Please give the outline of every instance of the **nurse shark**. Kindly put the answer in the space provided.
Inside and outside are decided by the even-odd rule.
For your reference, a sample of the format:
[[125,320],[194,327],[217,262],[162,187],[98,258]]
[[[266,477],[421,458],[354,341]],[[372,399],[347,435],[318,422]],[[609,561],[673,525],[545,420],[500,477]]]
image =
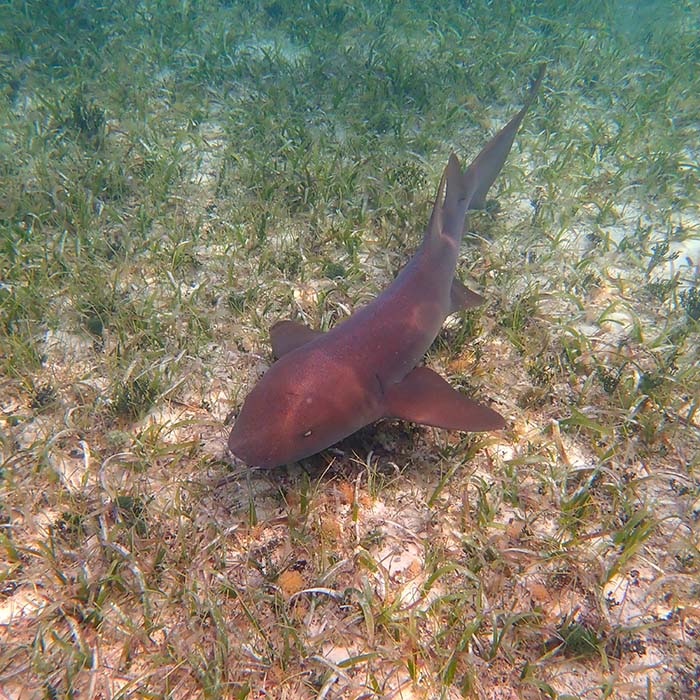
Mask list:
[[381,418],[395,418],[450,430],[469,431],[491,431],[505,427],[504,417],[453,389],[443,378],[426,366],[417,366],[434,340],[448,314],[480,304],[484,299],[454,278],[467,210],[483,208],[487,193],[506,160],[519,127],[540,86],[545,71],[542,65],[521,110],[494,136],[464,171],[454,153],[450,156],[440,182],[434,207],[421,246],[395,279],[377,298],[325,333],[289,320],[275,324],[270,331],[272,350],[276,360],[246,398],[228,439],[228,446],[233,455],[252,467],[271,468],[294,462],[317,453]]

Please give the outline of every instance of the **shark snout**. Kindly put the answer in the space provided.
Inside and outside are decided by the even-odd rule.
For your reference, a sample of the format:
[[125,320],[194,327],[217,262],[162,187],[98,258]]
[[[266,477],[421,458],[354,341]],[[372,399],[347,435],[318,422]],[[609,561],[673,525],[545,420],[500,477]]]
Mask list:
[[236,424],[230,434],[228,441],[228,448],[236,458],[241,459],[246,465],[268,468],[276,465],[273,454],[272,445],[261,449],[261,444],[238,428],[238,424]]

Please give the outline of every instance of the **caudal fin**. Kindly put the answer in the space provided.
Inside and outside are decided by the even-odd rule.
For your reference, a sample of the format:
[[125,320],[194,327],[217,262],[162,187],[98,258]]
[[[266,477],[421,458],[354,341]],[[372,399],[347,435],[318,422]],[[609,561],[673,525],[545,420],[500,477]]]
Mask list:
[[442,178],[434,210],[430,221],[429,232],[436,230],[443,235],[458,237],[462,235],[467,209],[478,209],[484,207],[486,195],[501,170],[510,151],[516,134],[524,117],[535,98],[545,73],[545,64],[541,64],[536,77],[528,93],[523,107],[487,144],[463,173],[457,156],[453,153],[450,157]]
[[471,192],[468,209],[482,209],[485,205],[486,195],[499,173],[511,149],[516,134],[524,117],[535,98],[544,77],[546,65],[541,63],[536,78],[531,87],[523,107],[496,135],[482,150],[463,175],[465,189]]

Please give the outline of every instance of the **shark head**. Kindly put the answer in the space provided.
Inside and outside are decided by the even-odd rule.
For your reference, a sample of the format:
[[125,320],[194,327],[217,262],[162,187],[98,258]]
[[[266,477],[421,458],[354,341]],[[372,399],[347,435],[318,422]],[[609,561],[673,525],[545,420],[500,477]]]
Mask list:
[[304,399],[295,392],[275,390],[274,402],[269,401],[270,395],[266,387],[271,383],[262,381],[246,399],[228,440],[228,446],[232,453],[247,464],[267,468],[277,466],[303,458],[321,449],[316,447],[315,421],[311,411],[302,411]]
[[[314,454],[345,437],[363,424],[355,426],[355,421],[348,416],[347,399],[342,396],[333,395],[322,382],[318,382],[315,373],[305,368],[300,374],[298,365],[283,358],[270,368],[246,399],[229,437],[228,446],[231,452],[248,465],[268,468],[293,462]],[[338,375],[338,383],[343,381],[344,375]]]

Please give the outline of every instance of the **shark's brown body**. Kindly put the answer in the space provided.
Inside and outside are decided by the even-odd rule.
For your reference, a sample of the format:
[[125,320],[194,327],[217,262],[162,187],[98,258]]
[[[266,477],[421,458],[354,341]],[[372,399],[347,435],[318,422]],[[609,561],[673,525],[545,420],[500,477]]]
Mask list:
[[325,334],[290,321],[278,323],[270,331],[276,361],[248,396],[227,442],[232,453],[249,465],[269,468],[298,460],[318,452],[382,417],[393,417],[449,429],[469,431],[495,430],[505,426],[503,418],[492,409],[479,405],[458,392],[431,369],[417,366],[437,335],[447,314],[482,303],[482,298],[462,286],[454,277],[467,209],[483,207],[486,194],[501,169],[522,120],[542,80],[542,68],[524,106],[486,146],[463,174],[456,155],[451,156],[442,178],[428,228],[420,248],[388,288],[370,303]]

